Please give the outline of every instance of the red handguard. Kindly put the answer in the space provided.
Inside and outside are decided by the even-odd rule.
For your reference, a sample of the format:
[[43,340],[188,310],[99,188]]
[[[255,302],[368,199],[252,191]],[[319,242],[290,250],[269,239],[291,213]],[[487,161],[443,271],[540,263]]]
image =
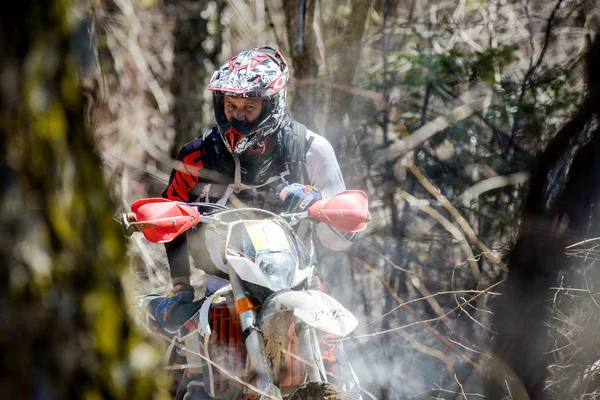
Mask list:
[[138,230],[143,233],[147,240],[157,243],[163,243],[171,241],[188,229],[199,223],[200,219],[200,214],[195,208],[166,199],[162,198],[146,198],[138,200],[132,204],[131,208],[132,212],[135,216],[135,225]]
[[365,230],[370,219],[370,215],[368,207],[368,198],[365,192],[358,190],[347,190],[336,195],[330,199],[316,201],[309,209],[309,213],[310,217],[320,222],[323,222],[341,231],[353,233]]

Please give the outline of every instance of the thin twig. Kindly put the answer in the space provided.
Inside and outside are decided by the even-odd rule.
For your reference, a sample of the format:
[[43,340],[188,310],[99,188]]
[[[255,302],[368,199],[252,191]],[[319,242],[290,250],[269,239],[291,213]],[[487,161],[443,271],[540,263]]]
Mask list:
[[[454,298],[457,305],[475,324],[480,326],[486,330],[490,331],[490,332],[494,333],[492,330],[486,327],[480,322],[477,320],[466,310],[464,308],[461,304],[458,300],[456,294],[454,294]],[[451,288],[452,288],[454,292],[456,292],[454,289],[454,282],[455,272],[457,269],[457,267],[454,267],[452,271],[451,278]],[[469,302],[468,301],[464,301],[464,298],[462,298],[464,302],[462,304],[469,304]]]
[[486,293],[486,290],[491,289],[503,283],[504,279],[492,285],[481,293],[468,300],[456,307],[448,311],[442,316],[425,320],[418,319],[416,322],[403,325],[403,326],[393,328],[382,331],[361,335],[357,335],[342,339],[337,340],[342,341],[358,339],[363,338],[373,337],[408,328],[413,326],[420,325],[427,327],[429,323],[438,321],[442,318],[446,316],[451,314],[460,309],[466,304],[473,301],[481,295]]
[[565,247],[565,250],[581,245],[586,244],[590,242],[593,242],[600,241],[600,237],[595,237],[597,238],[592,238],[581,241],[570,245]]
[[[444,389],[440,386],[438,384],[435,383],[433,384],[437,387],[434,389],[432,389],[427,392],[430,392],[434,390],[438,390],[438,391],[447,393],[452,394],[460,394],[457,392],[453,391],[445,389]],[[466,395],[472,396],[476,396],[480,397],[485,398],[485,396],[481,394],[475,393],[469,393]],[[426,392],[420,392],[422,393],[418,393],[418,395],[425,393],[428,393]]]
[[[499,265],[502,269],[507,270],[507,267],[499,260],[494,257],[489,249],[484,243],[480,241],[472,228],[460,213],[442,193],[440,189],[433,185],[416,166],[413,162],[409,167],[409,169],[427,191],[443,205],[454,218],[463,231],[467,236],[471,242],[475,243],[490,261],[494,264]],[[475,266],[471,265],[476,282],[480,279],[479,267],[475,263]],[[407,138],[409,134],[407,128],[401,123],[399,127],[403,136]]]
[[439,350],[432,348],[421,343],[416,340],[414,336],[405,331],[401,330],[397,332],[416,350],[424,354],[428,355],[437,359],[443,362],[446,366],[450,375],[455,375],[455,374],[452,362],[445,353]]
[[417,390],[418,393],[415,394],[415,396],[419,396],[424,394],[426,392],[422,386],[421,386],[411,378],[400,371],[396,369],[394,369],[393,373],[410,386],[414,389]]
[[[390,288],[388,283],[369,265],[365,262],[350,254],[351,258],[368,271],[375,275],[394,299],[403,306],[416,321],[416,322],[399,327],[364,335],[358,335],[346,338],[337,339],[339,341],[343,341],[376,336],[383,334],[405,329],[410,326],[421,325],[451,350],[478,371],[481,375],[485,375],[483,368],[475,363],[474,363],[472,359],[461,351],[451,342],[428,324],[430,322],[438,321],[450,314],[458,309],[458,307],[449,311],[441,316],[427,320],[420,319],[416,313]],[[489,287],[490,290],[501,283],[501,281]],[[473,297],[470,301],[472,301],[484,293],[480,293]]]
[[454,376],[454,377],[459,386],[461,390],[461,394],[462,394],[465,400],[468,400],[464,391],[463,385],[460,383],[455,373]]
[[428,190],[448,211],[454,218],[458,224],[465,233],[471,242],[476,244],[478,248],[482,251],[487,259],[494,264],[498,265],[506,270],[506,266],[499,260],[494,257],[489,249],[477,236],[469,224],[459,212],[446,197],[442,194],[440,190],[429,181],[417,167],[414,164],[408,168],[415,175],[424,188]]
[[467,350],[489,358],[492,358],[489,354],[478,351],[474,349],[470,348],[463,344],[450,338],[449,337],[449,341]]
[[462,232],[436,210],[429,206],[405,191],[401,189],[397,193],[412,206],[415,206],[427,214],[435,220],[456,238],[469,263],[474,279],[478,282],[481,278],[480,271],[473,252],[470,246]]
[[[458,293],[482,293],[485,291],[479,290],[458,290],[456,291],[453,290],[449,291],[436,292],[435,294],[430,294],[430,295],[407,301],[405,304],[409,304],[420,301],[425,300],[431,297],[435,297],[441,295],[448,295]],[[402,307],[402,305],[399,305],[391,310],[369,322],[366,326],[370,326],[379,320],[389,315],[395,311]],[[501,295],[497,292],[489,292],[489,291],[485,294],[496,295]]]

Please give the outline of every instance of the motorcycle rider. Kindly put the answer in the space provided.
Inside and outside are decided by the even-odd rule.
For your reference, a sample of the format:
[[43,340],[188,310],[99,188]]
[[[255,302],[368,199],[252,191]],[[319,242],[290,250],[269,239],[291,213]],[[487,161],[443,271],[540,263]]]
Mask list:
[[[226,205],[237,199],[252,207],[259,207],[276,212],[293,212],[302,211],[321,198],[327,199],[345,190],[345,184],[333,148],[326,139],[291,120],[285,109],[287,84],[289,79],[288,65],[280,52],[268,45],[241,52],[213,73],[208,89],[212,92],[216,124],[210,131],[186,144],[181,148],[177,157],[179,164],[171,173],[169,183],[161,195],[171,200],[188,202],[201,201]],[[173,287],[156,309],[157,322],[165,324],[178,305],[194,301],[194,289],[190,283],[190,265],[188,255],[188,233],[165,245]],[[314,256],[313,233],[326,248],[339,251],[348,248],[353,242],[354,236],[337,230],[325,224],[302,220],[297,229],[297,234]],[[227,284],[227,267],[223,263],[217,238],[212,232],[196,233],[206,235],[203,239],[211,262],[195,266],[207,272],[206,296]],[[294,145],[293,140],[301,141],[300,148],[304,153],[299,162],[294,162],[290,154]],[[335,363],[334,351],[324,350],[324,361]]]

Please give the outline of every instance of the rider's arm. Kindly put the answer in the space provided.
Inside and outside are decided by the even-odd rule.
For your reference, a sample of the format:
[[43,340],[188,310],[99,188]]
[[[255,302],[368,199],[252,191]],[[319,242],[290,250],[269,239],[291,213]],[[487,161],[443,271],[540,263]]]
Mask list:
[[[171,173],[168,185],[162,193],[162,197],[172,200],[188,202],[194,200],[192,194],[193,189],[200,179],[199,171],[203,166],[202,157],[203,153],[202,142],[202,138],[197,138],[185,145],[178,153],[176,166]],[[173,284],[180,282],[184,282],[189,283],[189,278],[191,274],[188,254],[187,235],[183,234],[171,242],[165,244],[166,252]]]
[[[327,139],[308,130],[307,135],[308,140],[311,140],[311,144],[307,152],[307,171],[309,182],[311,185],[319,189],[324,200],[330,198],[346,189],[343,177],[333,149],[331,145]],[[323,223],[318,223],[316,229],[316,235],[324,246],[333,250],[343,250],[349,247],[353,243],[355,235],[339,231]]]
[[183,234],[172,241],[168,243],[165,243],[165,247],[173,285],[174,284],[182,281],[189,283],[189,279],[191,274],[190,269],[190,265],[188,256],[187,235]]
[[202,138],[196,138],[182,147],[177,156],[177,160],[175,168],[171,172],[169,183],[162,193],[162,197],[172,200],[187,202],[195,200],[191,198],[193,189],[200,180],[200,171],[203,167],[203,159],[206,151],[204,147]]

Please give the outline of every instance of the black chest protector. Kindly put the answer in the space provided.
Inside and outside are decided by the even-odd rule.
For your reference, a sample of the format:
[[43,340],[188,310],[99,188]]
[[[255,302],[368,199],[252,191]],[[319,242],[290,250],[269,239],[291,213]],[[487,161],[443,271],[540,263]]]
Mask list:
[[[306,168],[306,152],[312,141],[306,139],[307,127],[295,121],[290,121],[272,137],[268,138],[269,142],[264,154],[256,156],[240,156],[242,188],[240,192],[234,195],[248,207],[257,207],[277,212],[277,194],[285,186],[292,183],[304,183],[309,184]],[[220,179],[210,179],[199,182],[191,192],[197,200],[230,205],[229,199],[232,194],[235,166],[233,156],[228,152],[215,128],[205,138],[206,151],[210,154],[204,167],[219,173]]]

